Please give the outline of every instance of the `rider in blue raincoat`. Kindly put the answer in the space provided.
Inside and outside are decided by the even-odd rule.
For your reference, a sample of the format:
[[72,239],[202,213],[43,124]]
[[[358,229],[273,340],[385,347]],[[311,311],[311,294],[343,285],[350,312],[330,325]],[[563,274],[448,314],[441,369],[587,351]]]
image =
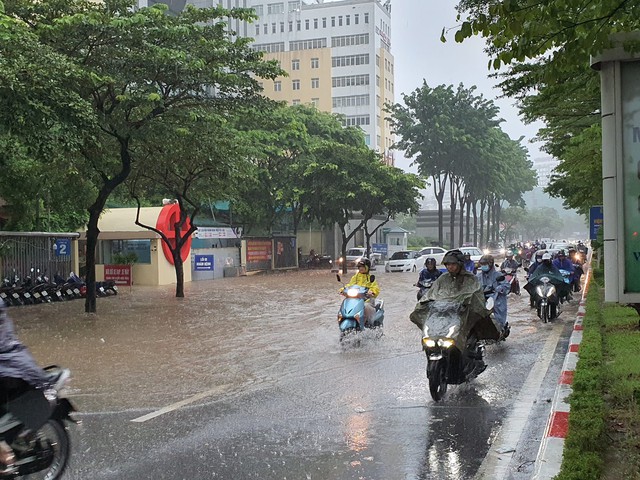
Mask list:
[[490,294],[494,300],[493,314],[495,319],[500,325],[504,332],[508,331],[507,312],[507,296],[511,287],[510,283],[506,280],[502,274],[495,269],[494,257],[490,255],[483,255],[479,262],[479,270],[476,276],[480,281],[486,296]]

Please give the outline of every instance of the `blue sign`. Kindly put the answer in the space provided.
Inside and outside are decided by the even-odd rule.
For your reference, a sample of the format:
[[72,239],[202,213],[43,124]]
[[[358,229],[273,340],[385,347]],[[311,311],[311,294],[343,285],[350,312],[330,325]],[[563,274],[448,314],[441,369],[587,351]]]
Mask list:
[[194,255],[194,271],[214,271],[214,255]]
[[67,256],[71,255],[71,240],[67,238],[63,239],[57,239],[53,246],[56,256]]
[[387,255],[388,251],[388,246],[386,243],[382,244],[377,244],[373,243],[371,247],[372,247],[372,252],[375,253],[379,253],[385,255]]
[[603,224],[603,206],[595,206],[590,208],[589,220],[590,230],[590,240],[596,240],[599,230]]

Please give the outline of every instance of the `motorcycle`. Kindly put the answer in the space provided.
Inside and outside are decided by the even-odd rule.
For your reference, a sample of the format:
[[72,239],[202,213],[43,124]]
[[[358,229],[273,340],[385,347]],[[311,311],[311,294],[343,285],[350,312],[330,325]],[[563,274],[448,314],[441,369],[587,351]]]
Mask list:
[[559,304],[561,299],[566,297],[569,293],[570,285],[569,287],[568,279],[564,278],[560,280],[557,278],[553,278],[549,275],[541,275],[531,279],[524,287],[528,292],[535,307],[538,317],[545,323],[558,317],[559,313]]
[[70,417],[75,408],[69,400],[61,395],[61,391],[68,381],[70,375],[69,370],[53,366],[45,368],[51,375],[51,388],[36,390],[28,387],[25,382],[11,379],[12,384],[3,386],[3,392],[7,392],[9,400],[0,405],[0,410],[12,414],[15,418],[12,428],[4,434],[4,439],[12,448],[16,458],[14,471],[3,473],[0,477],[10,479],[37,473],[48,480],[55,480],[61,478],[68,463],[70,452],[70,440],[65,423],[78,423]]
[[331,269],[333,266],[333,261],[331,255],[315,254],[310,255],[306,261],[306,267],[309,269]]
[[[365,324],[365,303],[368,298],[368,288],[357,285],[351,285],[342,289],[340,293],[345,297],[341,305],[337,316],[340,332],[340,341],[343,341],[346,336],[352,333],[364,331],[365,329],[382,330],[384,319],[384,302],[376,298],[374,307],[375,311],[371,324]],[[340,275],[337,275],[338,282],[341,282]],[[370,276],[373,282],[376,276]]]
[[490,315],[493,308],[493,299],[489,298],[486,302],[481,317],[477,311],[472,322],[471,317],[471,310],[467,302],[474,293],[466,292],[455,299],[435,300],[429,302],[429,306],[422,328],[423,332],[422,347],[427,357],[426,371],[431,397],[438,403],[446,393],[449,384],[461,384],[476,377],[486,369],[484,358],[485,341],[499,341],[501,337],[500,329]]
[[516,295],[520,295],[520,286],[519,281],[517,277],[517,269],[515,270],[509,267],[506,267],[500,271],[504,276],[506,280],[510,283],[511,287],[509,293],[513,293]]

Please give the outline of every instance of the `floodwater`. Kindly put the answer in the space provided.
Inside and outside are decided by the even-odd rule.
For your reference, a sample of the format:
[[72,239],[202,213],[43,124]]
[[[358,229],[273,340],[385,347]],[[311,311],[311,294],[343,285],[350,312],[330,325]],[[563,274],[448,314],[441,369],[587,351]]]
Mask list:
[[209,478],[234,479],[450,479],[473,478],[549,332],[528,307],[528,297],[510,297],[511,335],[505,344],[487,347],[488,369],[472,383],[450,388],[445,401],[435,404],[429,396],[419,330],[407,319],[415,304],[417,274],[391,274],[376,272],[385,302],[385,335],[379,339],[365,333],[359,345],[340,345],[336,315],[341,300],[335,275],[325,269],[231,278],[185,284],[185,298],[175,299],[175,286],[121,288],[118,296],[98,298],[97,315],[84,314],[84,300],[11,308],[19,335],[42,364],[58,364],[71,368],[74,378],[69,392],[85,425],[70,431],[77,444],[67,477],[80,479]]

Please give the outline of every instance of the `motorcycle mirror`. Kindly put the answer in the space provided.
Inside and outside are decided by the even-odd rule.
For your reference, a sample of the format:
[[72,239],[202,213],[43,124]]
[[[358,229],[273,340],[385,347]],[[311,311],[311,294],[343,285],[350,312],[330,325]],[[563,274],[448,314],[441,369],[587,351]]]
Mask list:
[[337,281],[340,282],[341,282],[341,278],[339,274],[336,274]]
[[523,269],[527,272],[530,270],[528,269],[530,268],[526,267]]
[[374,282],[376,277],[374,276],[376,275],[371,275],[370,277],[370,281],[373,282]]

